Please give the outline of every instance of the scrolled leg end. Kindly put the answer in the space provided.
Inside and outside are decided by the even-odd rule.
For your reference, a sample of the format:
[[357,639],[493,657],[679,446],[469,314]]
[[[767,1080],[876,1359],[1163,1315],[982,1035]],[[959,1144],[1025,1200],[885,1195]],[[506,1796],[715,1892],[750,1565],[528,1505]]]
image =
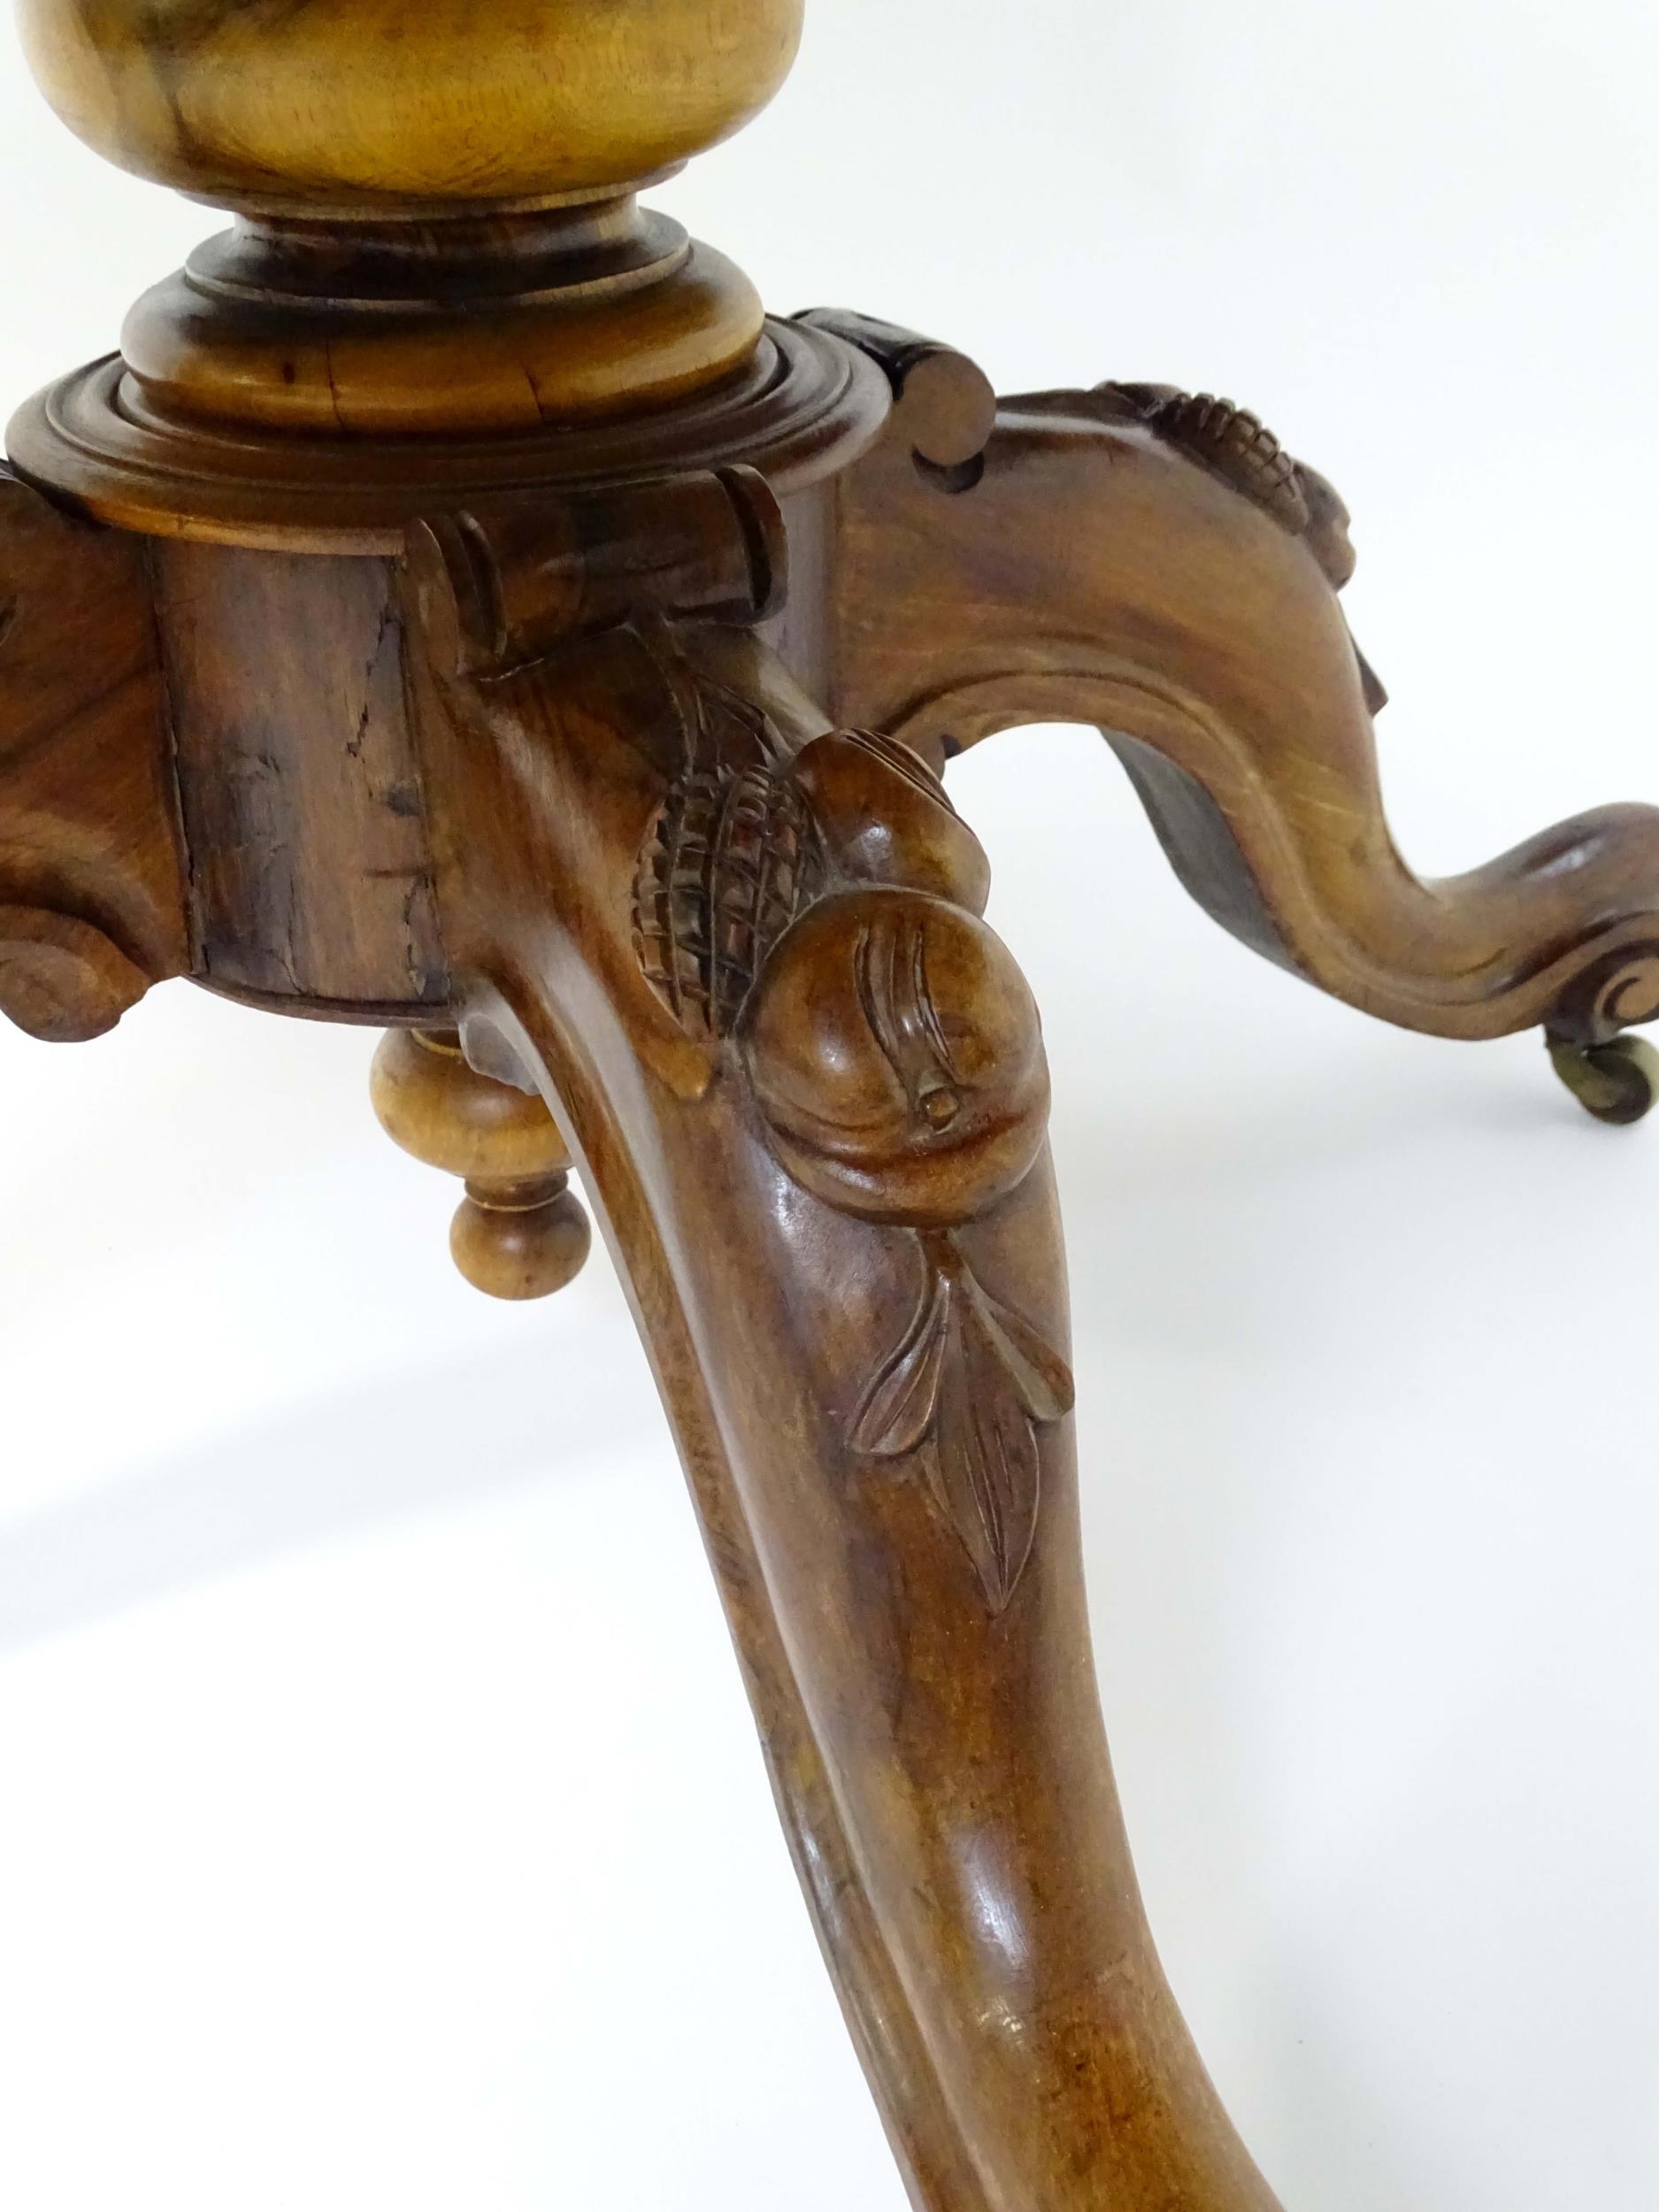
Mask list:
[[1589,1114],[1609,1125],[1630,1126],[1644,1119],[1659,1100],[1659,1048],[1631,1033],[1634,1027],[1659,1019],[1659,945],[1645,942],[1622,947],[1587,969],[1546,1027],[1546,1042],[1555,1073]]
[[87,1042],[107,1033],[144,995],[153,980],[103,932],[71,915],[13,905],[0,905],[0,1014],[41,1042]]

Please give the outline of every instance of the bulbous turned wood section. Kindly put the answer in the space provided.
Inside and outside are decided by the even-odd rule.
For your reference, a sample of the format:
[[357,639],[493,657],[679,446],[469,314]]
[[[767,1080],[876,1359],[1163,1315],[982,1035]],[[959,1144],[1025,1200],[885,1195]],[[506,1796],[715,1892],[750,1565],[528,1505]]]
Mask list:
[[479,497],[728,460],[808,474],[826,449],[856,447],[868,419],[846,349],[824,349],[804,328],[767,324],[759,294],[738,268],[636,196],[754,116],[783,82],[802,34],[802,0],[302,0],[273,9],[227,0],[20,0],[24,45],[42,85],[68,126],[111,160],[234,211],[237,221],[134,303],[121,331],[121,353],[62,379],[20,410],[8,436],[18,471],[107,523],[153,535],[333,554],[395,551],[411,517]]
[[479,1072],[466,1064],[458,1036],[450,1032],[413,1029],[389,1032],[376,1054],[371,1075],[371,1097],[380,1125],[400,1148],[425,1164],[464,1179],[466,1194],[451,1224],[450,1249],[458,1271],[473,1287],[503,1301],[521,1302],[550,1296],[573,1281],[589,1254],[591,1235],[586,1214],[569,1189],[570,1156],[550,1114],[540,1095]]
[[572,0],[497,0],[487,10],[459,0],[288,0],[280,8],[250,8],[245,0],[19,0],[19,25],[35,78],[66,125],[116,165],[224,205],[251,202],[324,212],[367,205],[476,206],[576,195],[654,175],[719,141],[757,112],[782,83],[799,44],[803,0],[611,0],[602,8]]

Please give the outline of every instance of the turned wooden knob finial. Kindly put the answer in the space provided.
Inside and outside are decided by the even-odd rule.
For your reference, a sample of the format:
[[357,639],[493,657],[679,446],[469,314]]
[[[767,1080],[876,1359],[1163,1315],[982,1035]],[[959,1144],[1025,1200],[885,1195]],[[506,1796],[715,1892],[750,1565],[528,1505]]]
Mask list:
[[399,1147],[425,1164],[465,1179],[467,1194],[454,1218],[449,1246],[457,1268],[468,1282],[492,1297],[517,1301],[543,1298],[566,1286],[580,1271],[590,1248],[591,1233],[586,1213],[568,1187],[571,1157],[542,1101],[470,1068],[452,1032],[393,1031],[384,1038],[374,1057],[371,1086],[373,1104],[382,1126]]

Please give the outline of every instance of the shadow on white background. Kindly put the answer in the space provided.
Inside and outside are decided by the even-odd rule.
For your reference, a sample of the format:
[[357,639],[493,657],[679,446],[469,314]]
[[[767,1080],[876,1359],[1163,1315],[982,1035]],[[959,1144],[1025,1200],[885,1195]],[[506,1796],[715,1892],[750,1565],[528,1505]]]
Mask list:
[[[0,1042],[0,2200],[21,2211],[467,2212],[826,2211],[902,2203],[795,1892],[690,1512],[609,1263],[548,1308],[493,1309],[447,1273],[448,1189],[383,1144],[366,1110],[367,1039],[259,1019],[173,986],[84,1051]],[[1535,1041],[1465,1048],[1383,1031],[1252,961],[1184,902],[1103,746],[1080,732],[1012,735],[958,764],[952,786],[998,864],[994,910],[1046,1007],[1075,1298],[1089,1571],[1107,1714],[1154,1924],[1208,2061],[1289,2212],[1649,2212],[1659,2178],[1659,1757],[1653,1262],[1659,1133],[1596,1129],[1557,1091]],[[753,270],[779,307],[841,299],[974,345],[1007,388],[1120,373],[1224,386],[1265,411],[1344,488],[1359,521],[1355,626],[1396,695],[1380,733],[1401,841],[1425,868],[1459,868],[1584,805],[1659,793],[1648,675],[1659,462],[1652,405],[1655,27],[1635,9],[1278,4],[1242,19],[1195,1],[1119,20],[1081,2],[951,12],[821,0],[798,78],[772,117],[663,196]],[[80,156],[9,67],[0,104],[32,214],[6,247],[25,288],[0,351],[11,391],[110,342],[127,299],[179,256],[204,219]]]

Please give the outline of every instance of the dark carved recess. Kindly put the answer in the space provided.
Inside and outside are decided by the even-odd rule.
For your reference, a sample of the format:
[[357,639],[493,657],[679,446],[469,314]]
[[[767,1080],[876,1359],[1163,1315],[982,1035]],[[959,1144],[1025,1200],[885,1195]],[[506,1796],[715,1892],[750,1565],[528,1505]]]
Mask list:
[[634,939],[642,970],[654,990],[690,1036],[717,1041],[729,1034],[772,946],[816,893],[823,874],[816,826],[807,802],[788,772],[787,750],[781,734],[765,714],[705,681],[694,688],[678,685],[686,762],[658,812],[641,855],[634,893]]

